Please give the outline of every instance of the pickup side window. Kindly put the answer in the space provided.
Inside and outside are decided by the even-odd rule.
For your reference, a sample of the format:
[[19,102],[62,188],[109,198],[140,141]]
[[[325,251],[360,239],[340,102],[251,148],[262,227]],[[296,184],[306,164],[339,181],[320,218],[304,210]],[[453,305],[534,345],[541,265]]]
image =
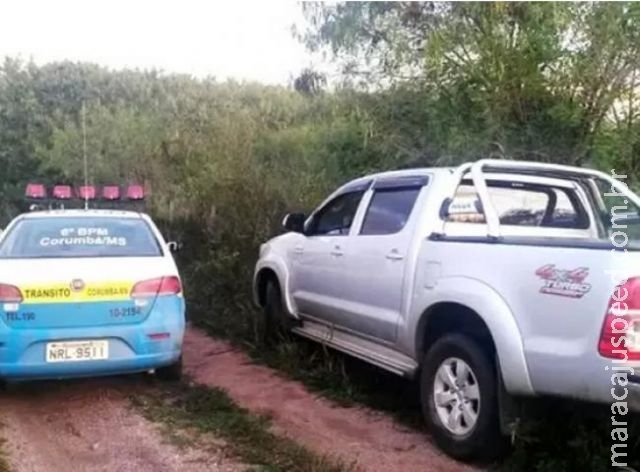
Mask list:
[[[621,195],[612,188],[610,183],[600,179],[594,179],[604,207],[600,210],[603,212],[602,219],[608,238],[616,232],[623,232],[629,240],[636,242],[640,240],[640,208],[632,202],[626,196]],[[618,240],[622,239],[621,235]]]
[[305,232],[308,236],[321,235],[348,235],[364,191],[341,193],[318,210],[312,218]]
[[410,216],[416,200],[420,192],[420,187],[408,188],[384,189],[376,190],[372,198],[359,235],[386,235],[400,232],[405,226]]
[[[493,181],[488,181],[487,184],[490,197],[495,207],[502,225],[519,226],[531,226],[553,228],[580,229],[589,229],[590,223],[588,215],[575,191],[569,188],[517,182]],[[471,223],[485,223],[485,217],[480,205],[464,205],[463,200],[475,199],[480,201],[472,183],[463,181],[456,193],[451,206],[458,205],[462,207],[469,208],[470,212],[458,212],[447,217],[447,221]]]

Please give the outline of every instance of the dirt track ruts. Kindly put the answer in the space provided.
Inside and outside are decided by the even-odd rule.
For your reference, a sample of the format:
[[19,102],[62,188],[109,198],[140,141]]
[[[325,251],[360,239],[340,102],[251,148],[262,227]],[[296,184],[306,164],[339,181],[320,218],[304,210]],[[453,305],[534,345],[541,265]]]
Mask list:
[[[0,436],[6,439],[5,449],[14,472],[118,471],[153,472],[234,472],[246,468],[218,454],[193,448],[183,449],[167,442],[158,427],[133,410],[127,397],[138,392],[153,393],[154,385],[125,377],[121,378],[35,383],[14,386],[0,395]],[[184,355],[187,372],[195,382],[224,389],[241,406],[272,418],[274,432],[288,437],[318,453],[336,458],[347,464],[355,464],[359,470],[371,472],[447,472],[472,471],[471,467],[456,463],[439,452],[426,435],[400,426],[387,415],[364,408],[341,407],[308,391],[302,384],[285,378],[269,368],[252,363],[246,355],[223,341],[210,338],[197,329],[189,328],[185,339]]]
[[187,333],[184,349],[187,370],[196,382],[222,388],[240,405],[271,417],[276,431],[289,437],[317,452],[338,458],[348,464],[355,461],[362,470],[370,472],[447,472],[470,471],[475,469],[451,460],[445,456],[433,445],[425,434],[408,430],[398,424],[388,416],[365,408],[345,408],[312,394],[301,383],[284,378],[276,372],[266,367],[253,364],[244,353],[231,347],[227,342],[212,339],[202,332],[192,328]]
[[244,469],[210,453],[178,448],[166,442],[157,426],[149,422],[132,409],[127,396],[142,388],[148,390],[153,389],[153,385],[144,385],[132,378],[113,378],[92,380],[37,383],[13,386],[0,396],[0,420],[2,424],[1,436],[7,441],[3,447],[8,456],[12,472],[132,472],[233,472]]

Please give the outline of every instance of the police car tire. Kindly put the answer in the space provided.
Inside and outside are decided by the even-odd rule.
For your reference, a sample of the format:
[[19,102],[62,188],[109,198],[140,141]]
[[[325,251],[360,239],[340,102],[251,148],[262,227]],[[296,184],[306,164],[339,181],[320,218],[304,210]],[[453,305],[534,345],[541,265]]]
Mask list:
[[167,366],[156,369],[156,377],[161,380],[166,381],[177,381],[181,380],[183,367],[182,356],[174,363]]

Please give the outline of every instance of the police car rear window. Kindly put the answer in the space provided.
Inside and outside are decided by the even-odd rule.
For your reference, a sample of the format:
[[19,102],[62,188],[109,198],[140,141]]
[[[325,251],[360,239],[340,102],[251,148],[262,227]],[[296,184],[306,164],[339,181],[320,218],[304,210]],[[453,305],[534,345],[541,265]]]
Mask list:
[[78,217],[56,217],[54,218],[35,218],[23,219],[10,229],[0,244],[0,259],[37,258],[113,257],[149,257],[162,255],[162,251],[154,234],[145,220],[134,218]]

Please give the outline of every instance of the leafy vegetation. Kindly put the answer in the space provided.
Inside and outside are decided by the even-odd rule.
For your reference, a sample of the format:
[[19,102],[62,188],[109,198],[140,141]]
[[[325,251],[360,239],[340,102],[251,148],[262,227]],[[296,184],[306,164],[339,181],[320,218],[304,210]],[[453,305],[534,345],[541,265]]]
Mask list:
[[[151,71],[113,71],[95,65],[67,62],[39,66],[8,58],[0,67],[0,221],[3,226],[14,215],[26,181],[82,182],[82,111],[84,103],[90,180],[98,184],[141,181],[151,190],[151,211],[168,237],[186,243],[179,262],[187,283],[190,316],[217,334],[234,339],[281,368],[338,398],[368,402],[394,411],[393,387],[385,399],[357,368],[345,366],[343,358],[304,345],[287,343],[277,351],[264,351],[249,288],[260,243],[277,233],[284,212],[311,209],[337,184],[367,172],[413,165],[450,165],[482,156],[512,157],[614,169],[636,186],[640,176],[640,110],[638,103],[640,72],[640,3],[474,3],[352,2],[332,4],[304,4],[311,26],[300,34],[310,49],[326,50],[345,67],[341,82],[329,88],[320,74],[306,69],[290,88],[196,79]],[[585,430],[579,414],[568,421],[574,430],[545,423],[520,442],[513,458],[516,469],[559,470],[598,459],[609,443],[609,434]],[[598,420],[604,426],[611,421],[606,415]],[[560,451],[551,442],[570,445]],[[377,386],[393,384],[387,377]]]
[[232,454],[238,457],[245,463],[264,471],[317,472],[340,472],[353,470],[353,468],[313,454],[293,441],[276,435],[270,432],[268,419],[255,416],[235,404],[222,390],[209,388],[202,386],[181,385],[165,386],[162,392],[132,397],[133,404],[141,410],[148,419],[164,424],[171,430],[195,430],[199,435],[212,434],[227,441],[227,446]]

